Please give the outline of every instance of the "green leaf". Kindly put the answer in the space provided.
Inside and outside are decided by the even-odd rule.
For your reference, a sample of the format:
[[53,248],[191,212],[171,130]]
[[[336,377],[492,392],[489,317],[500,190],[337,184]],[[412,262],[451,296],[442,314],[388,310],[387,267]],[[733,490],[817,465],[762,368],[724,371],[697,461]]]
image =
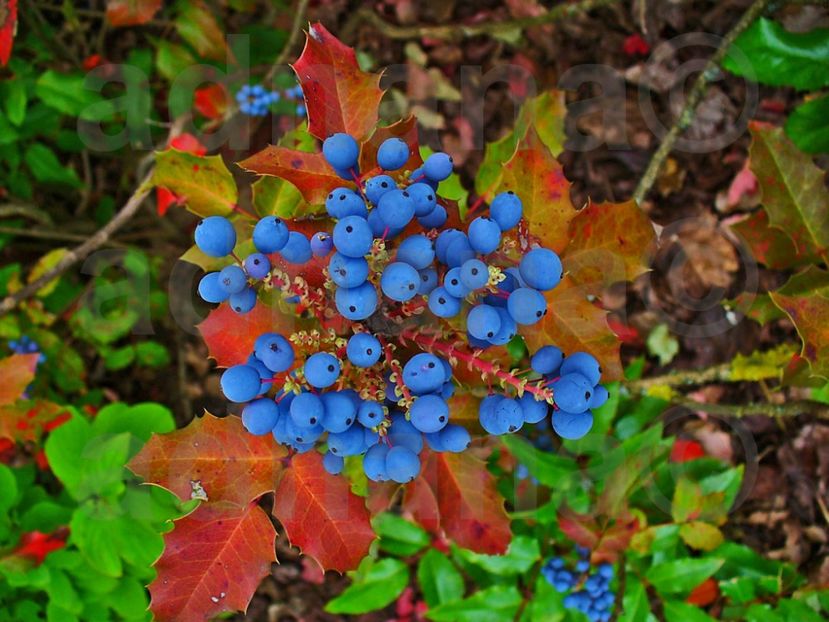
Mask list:
[[649,334],[646,340],[646,345],[650,354],[654,356],[658,357],[660,365],[664,366],[668,364],[672,361],[679,351],[679,341],[670,332],[668,325],[663,323],[656,326]]
[[220,156],[200,156],[171,149],[156,153],[156,166],[152,180],[154,185],[166,188],[186,200],[188,209],[201,216],[226,215],[232,213],[238,199],[236,185],[233,177]]
[[11,469],[3,464],[0,464],[0,518],[13,507],[17,504],[18,490],[16,479]]
[[829,115],[829,95],[815,98],[795,108],[787,120],[785,126],[786,133],[801,151],[812,154],[829,152],[829,124],[825,123]]
[[134,346],[130,345],[128,345],[106,352],[104,356],[104,364],[107,369],[112,370],[120,370],[125,368],[132,364],[135,359],[135,355],[136,351]]
[[382,608],[394,601],[405,588],[408,583],[409,577],[408,568],[405,563],[395,559],[387,558],[372,564],[368,571],[362,576],[358,578],[341,594],[325,606],[325,610],[330,613],[359,614]]
[[766,604],[753,604],[747,611],[745,617],[746,622],[785,622],[784,618],[772,609],[770,605]]
[[147,442],[153,434],[162,434],[172,432],[175,428],[175,422],[169,409],[160,404],[149,402],[129,406],[119,403],[111,404],[101,409],[92,424],[92,431],[97,435],[129,433],[135,436],[143,443]]
[[224,57],[226,48],[224,34],[212,13],[208,11],[206,7],[200,3],[189,3],[180,3],[181,10],[175,22],[176,27],[180,36],[195,49],[200,56],[221,61]]
[[436,622],[502,622],[513,620],[522,602],[521,594],[515,586],[495,585],[477,592],[463,600],[440,605],[428,611],[426,615],[430,619]]
[[68,524],[71,518],[72,512],[69,508],[58,504],[52,501],[46,500],[34,504],[24,512],[20,519],[20,526],[25,531],[39,531],[45,533],[49,533],[55,530],[59,526]]
[[256,213],[260,216],[273,215],[285,219],[321,214],[326,212],[323,204],[313,206],[305,201],[300,191],[291,183],[281,178],[270,176],[262,176],[252,184],[253,206]]
[[724,541],[724,537],[720,529],[715,526],[705,522],[699,521],[694,521],[680,526],[679,535],[687,545],[694,549],[706,551],[711,551],[715,549]]
[[464,593],[464,581],[460,573],[446,555],[435,549],[430,549],[420,560],[417,571],[418,582],[427,604],[431,608],[460,599]]
[[62,113],[87,120],[100,120],[110,118],[114,112],[110,102],[102,101],[100,94],[85,87],[85,77],[81,74],[62,74],[48,69],[38,79],[35,86],[35,94],[46,105]]
[[566,490],[570,485],[572,475],[578,471],[578,465],[572,460],[561,457],[549,452],[539,450],[526,440],[516,435],[504,435],[501,439],[507,448],[520,463],[527,467],[529,473],[541,483],[549,487],[559,490]]
[[51,601],[58,603],[63,610],[76,615],[81,613],[83,606],[81,599],[66,574],[59,571],[52,570],[50,573],[50,580],[46,591]]
[[24,152],[24,160],[35,179],[40,182],[64,185],[74,188],[80,187],[82,183],[74,170],[62,165],[53,151],[42,143],[31,143]]
[[2,83],[4,87],[4,106],[8,120],[13,126],[20,126],[25,118],[27,102],[27,95],[25,82],[19,78],[14,79],[7,79]]
[[655,565],[648,569],[645,575],[647,579],[660,593],[667,594],[688,593],[713,574],[723,565],[723,560],[715,558],[687,558],[672,560]]
[[684,602],[668,600],[663,603],[665,618],[666,622],[715,622],[715,619],[711,617],[699,608]]
[[540,557],[540,551],[537,539],[525,536],[515,536],[512,541],[505,555],[489,555],[476,553],[467,549],[456,548],[456,552],[464,561],[479,567],[488,573],[500,576],[510,576],[527,572]]
[[534,587],[534,593],[524,609],[521,618],[521,622],[559,622],[570,618],[567,613],[568,610],[563,607],[563,601],[564,595],[560,593],[543,577],[539,576]]
[[157,48],[155,64],[160,74],[165,78],[171,82],[181,75],[184,70],[196,64],[196,59],[186,48],[181,45],[164,40],[157,41]]
[[777,86],[792,86],[801,90],[815,90],[829,85],[829,73],[826,69],[829,64],[829,29],[817,28],[805,33],[788,32],[782,25],[765,18],[760,18],[736,40],[724,61],[723,66],[734,73],[762,83]]
[[138,364],[154,368],[163,367],[169,364],[170,360],[170,355],[166,347],[159,342],[151,341],[142,341],[135,345],[135,353]]
[[646,622],[651,614],[650,606],[648,596],[644,586],[640,581],[635,581],[627,580],[625,586],[625,592],[623,598],[621,611],[617,622]]
[[688,520],[699,515],[702,507],[702,492],[700,486],[686,477],[683,477],[678,480],[674,493],[671,510],[671,514],[675,522],[682,523]]
[[372,518],[372,526],[381,539],[379,545],[382,549],[394,555],[401,556],[411,556],[430,544],[430,535],[420,527],[390,512],[383,512]]

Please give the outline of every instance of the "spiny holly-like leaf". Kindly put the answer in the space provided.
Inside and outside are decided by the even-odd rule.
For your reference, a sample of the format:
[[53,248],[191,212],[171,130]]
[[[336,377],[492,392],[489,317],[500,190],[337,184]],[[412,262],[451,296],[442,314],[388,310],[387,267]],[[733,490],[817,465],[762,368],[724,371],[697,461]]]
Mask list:
[[16,33],[17,23],[17,0],[9,0],[5,4],[5,10],[0,12],[0,66],[5,66],[10,58],[14,37]]
[[155,566],[157,577],[149,586],[152,612],[158,622],[204,622],[225,611],[245,610],[262,578],[270,573],[271,563],[276,561],[275,550],[276,532],[267,514],[255,504],[240,507],[228,504],[211,504],[201,506],[191,514],[175,522],[174,530],[165,536],[165,551]]
[[361,146],[360,159],[360,169],[363,174],[377,167],[377,152],[380,146],[386,139],[396,137],[405,141],[409,147],[410,157],[401,169],[411,171],[420,166],[423,162],[420,151],[417,128],[417,119],[411,115],[391,125],[378,128]]
[[40,355],[37,353],[32,354],[14,354],[0,360],[0,397],[0,406],[11,404],[20,399],[27,386],[31,383],[34,378],[37,364]]
[[560,252],[565,248],[569,240],[569,225],[577,213],[570,200],[569,190],[570,184],[565,177],[561,166],[547,147],[541,140],[534,128],[529,128],[526,135],[518,144],[515,154],[503,167],[503,179],[498,191],[513,191],[521,198],[529,231],[544,246]]
[[560,528],[567,538],[578,545],[589,549],[593,549],[599,540],[598,532],[599,528],[594,518],[574,512],[565,505],[558,511],[558,523]]
[[608,325],[606,319],[607,313],[588,299],[590,289],[577,286],[567,276],[557,287],[546,294],[548,313],[535,325],[522,328],[522,333],[531,353],[546,344],[555,343],[566,353],[581,351],[589,352],[598,359],[603,371],[603,380],[610,381],[621,379],[622,369],[619,357],[620,342]]
[[289,335],[302,326],[299,319],[280,311],[277,305],[271,306],[259,303],[249,313],[241,315],[234,312],[226,303],[211,311],[206,319],[197,326],[207,346],[210,357],[214,358],[221,368],[244,363],[253,351],[254,342],[259,335],[266,332],[276,332]]
[[269,435],[262,437],[247,433],[238,417],[230,416],[220,419],[206,412],[203,417],[194,419],[187,427],[168,434],[154,435],[128,465],[129,469],[149,483],[168,489],[184,500],[199,499],[213,503],[222,502],[242,507],[263,494],[273,490],[275,480],[281,469],[286,450]]
[[795,326],[802,342],[801,356],[809,361],[812,375],[829,379],[829,299],[819,293],[813,292],[803,295],[787,295],[778,291],[770,293],[772,301],[783,311],[787,314]]
[[796,249],[792,240],[787,233],[776,227],[770,226],[768,216],[765,210],[761,209],[730,224],[730,228],[739,235],[748,247],[756,260],[772,269],[788,269],[797,266],[816,262],[819,258],[807,249],[801,252]]
[[10,439],[16,442],[38,441],[43,433],[58,425],[69,418],[69,414],[64,407],[51,402],[38,400],[31,402],[19,402],[15,404],[0,406],[0,439]]
[[441,535],[440,511],[434,491],[425,477],[418,477],[404,488],[403,507],[413,520],[426,530],[435,535]]
[[[456,453],[429,452],[421,455],[423,466],[420,478],[426,481],[434,497],[441,527],[448,537],[459,545],[479,553],[494,554],[504,554],[511,539],[509,519],[504,508],[504,500],[496,489],[494,477],[488,471],[485,462],[468,452]],[[405,506],[425,528],[432,529],[431,522],[438,518],[428,516],[428,512],[434,508],[425,491],[416,489],[422,483],[418,482],[406,486],[415,490],[406,496],[409,503],[417,499],[417,505]]]
[[281,178],[270,176],[263,176],[252,184],[253,204],[254,209],[259,216],[274,215],[284,219],[290,219],[322,213],[325,211],[322,205],[312,206],[306,202],[296,186]]
[[328,474],[323,467],[321,455],[315,451],[293,456],[288,467],[284,469],[275,492],[273,514],[281,522],[291,543],[315,560],[325,570],[332,569],[342,572],[356,568],[367,553],[375,536],[364,500],[351,492],[347,478]]
[[244,169],[258,174],[276,176],[288,181],[298,189],[306,202],[316,205],[323,204],[328,194],[334,189],[341,186],[351,187],[355,184],[340,178],[328,164],[321,153],[310,153],[294,150],[279,146],[270,146],[237,164]]
[[529,127],[534,127],[540,138],[555,157],[562,151],[565,138],[564,124],[566,110],[563,91],[552,90],[526,101],[521,108],[513,129],[500,139],[486,145],[484,159],[478,170],[475,181],[476,192],[480,195],[489,194],[500,182],[503,171],[503,166],[513,155],[519,142],[524,139]]
[[108,0],[106,8],[106,16],[108,21],[115,26],[130,26],[143,24],[149,21],[162,6],[162,0]]
[[228,215],[233,211],[238,199],[235,181],[220,156],[200,156],[173,149],[169,149],[156,154],[156,166],[152,181],[155,186],[166,188],[185,201],[189,210],[203,217],[214,215]]
[[782,129],[754,123],[751,127],[752,141],[750,149],[751,168],[758,180],[762,195],[762,204],[768,214],[770,224],[781,229],[791,237],[799,253],[825,252],[829,247],[829,196],[823,183],[824,173],[813,164],[811,157],[801,152],[785,135]]
[[648,269],[649,260],[655,244],[655,234],[652,223],[633,200],[622,203],[591,203],[577,214],[570,225],[570,241],[564,253],[564,268],[575,284],[593,286],[596,294],[616,282],[631,281]]
[[318,22],[311,25],[307,34],[305,47],[300,57],[293,66],[304,92],[308,116],[310,133],[322,140],[334,133],[345,132],[360,141],[370,134],[377,123],[379,104],[384,92],[379,87],[380,75],[364,72],[359,67],[354,50],[344,45]]

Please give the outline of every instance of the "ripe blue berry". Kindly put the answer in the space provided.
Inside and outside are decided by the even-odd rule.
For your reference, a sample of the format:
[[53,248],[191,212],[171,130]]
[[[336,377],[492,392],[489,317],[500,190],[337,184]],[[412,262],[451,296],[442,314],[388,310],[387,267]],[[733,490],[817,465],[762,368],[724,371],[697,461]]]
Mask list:
[[445,381],[445,370],[439,358],[432,354],[426,353],[419,353],[411,358],[403,367],[403,382],[410,390],[417,394],[431,393],[440,389]]
[[287,243],[279,252],[282,257],[290,263],[299,264],[305,264],[311,259],[312,253],[309,240],[306,236],[298,232],[291,231],[289,235]]
[[359,146],[355,139],[349,135],[344,133],[337,133],[325,139],[322,150],[325,159],[333,168],[342,171],[347,171],[357,166],[359,154]]
[[547,308],[545,299],[537,290],[522,287],[513,291],[509,296],[507,303],[507,308],[511,316],[518,324],[531,325],[536,323],[545,315]]
[[430,292],[428,298],[428,306],[431,312],[438,317],[445,318],[450,318],[455,316],[460,312],[461,306],[461,300],[453,296],[443,287],[437,287]]
[[467,449],[471,442],[469,432],[462,426],[453,424],[449,424],[437,433],[440,435],[440,443],[443,447],[442,451],[457,453],[461,452]]
[[286,423],[286,433],[293,445],[295,446],[315,443],[322,435],[325,431],[321,425],[317,424],[307,427],[298,426],[290,417]]
[[469,312],[467,316],[467,329],[470,334],[478,339],[485,340],[493,338],[500,329],[501,321],[500,316],[496,308],[484,304],[480,304],[473,307]]
[[312,237],[310,241],[311,250],[314,256],[324,257],[328,255],[333,248],[333,240],[330,234],[323,232],[317,232]]
[[377,482],[389,481],[386,468],[386,456],[389,451],[389,446],[384,443],[377,443],[368,449],[363,458],[363,468],[366,475],[369,480]]
[[391,447],[386,456],[386,472],[390,480],[403,484],[407,483],[414,479],[420,472],[420,461],[416,453],[406,447],[401,446]]
[[378,175],[367,180],[365,184],[365,192],[366,196],[372,204],[376,206],[383,195],[392,190],[397,189],[397,185],[391,177],[387,175]]
[[377,210],[383,222],[390,228],[403,228],[411,221],[414,216],[415,207],[413,202],[407,191],[396,189],[386,193],[381,197],[377,206]]
[[592,427],[593,423],[593,415],[590,411],[579,413],[572,413],[561,409],[553,411],[552,420],[553,427],[556,433],[563,438],[574,440],[580,439],[588,433]]
[[479,405],[479,420],[480,424],[487,433],[495,435],[505,434],[508,430],[508,426],[506,421],[496,417],[496,408],[499,402],[505,398],[500,395],[489,395],[483,399]]
[[438,152],[429,156],[423,164],[423,172],[429,180],[437,182],[443,181],[451,175],[453,168],[453,160],[447,153]]
[[198,287],[199,296],[205,301],[209,303],[220,303],[228,298],[228,294],[220,284],[219,272],[212,272],[205,275],[200,281]]
[[598,385],[601,377],[601,369],[597,360],[591,354],[584,352],[576,352],[566,357],[561,366],[561,375],[573,373],[578,373],[585,377],[592,386]]
[[445,274],[443,286],[450,295],[460,299],[468,295],[470,291],[461,279],[461,270],[458,266],[451,269]]
[[487,340],[493,345],[505,345],[514,338],[517,333],[517,327],[516,323],[506,309],[499,307],[495,307],[501,320],[501,324],[498,332]]
[[378,210],[374,209],[369,214],[367,221],[375,238],[380,238],[387,241],[395,238],[402,232],[402,228],[393,228],[388,226],[383,220]]
[[348,358],[351,363],[359,367],[365,368],[370,367],[377,363],[382,353],[382,347],[380,342],[374,335],[367,333],[356,333],[349,338],[346,349],[346,353]]
[[462,283],[470,290],[480,289],[486,285],[489,279],[489,273],[487,265],[478,259],[473,258],[466,261],[461,265],[460,276]]
[[306,381],[312,386],[318,388],[326,388],[332,385],[338,379],[340,372],[340,362],[336,357],[328,353],[323,352],[319,352],[312,355],[307,358],[304,366],[304,373]]
[[250,287],[245,287],[240,291],[230,296],[228,302],[233,311],[239,314],[245,314],[249,312],[255,307],[257,300],[257,295],[255,290]]
[[465,234],[461,237],[455,237],[449,244],[446,251],[446,263],[450,268],[459,267],[469,260],[475,258],[475,252]]
[[385,140],[380,146],[377,155],[377,163],[383,169],[389,171],[397,170],[403,167],[409,159],[410,153],[410,149],[406,142],[396,136]]
[[415,215],[418,217],[424,217],[431,213],[435,208],[437,199],[435,191],[431,186],[425,183],[414,183],[406,188],[415,206]]
[[437,205],[427,215],[418,217],[417,219],[419,224],[425,229],[436,229],[442,227],[448,219],[448,215],[446,209],[441,205]]
[[383,271],[380,282],[383,293],[390,299],[400,302],[404,302],[412,299],[417,293],[420,281],[420,275],[411,265],[401,262],[395,262],[387,265]]
[[236,242],[236,233],[232,224],[228,219],[220,216],[211,216],[200,221],[195,230],[195,241],[198,248],[204,253],[212,257],[223,257],[229,255],[235,246]]
[[329,432],[334,433],[341,433],[350,428],[356,419],[357,415],[357,408],[355,403],[347,391],[330,391],[322,394],[322,400],[325,407],[325,415],[322,422],[322,426]]
[[277,404],[271,398],[261,398],[253,401],[246,405],[242,412],[242,422],[247,431],[255,435],[264,435],[270,433],[275,426],[280,413]]
[[558,347],[548,345],[540,348],[533,355],[530,360],[531,368],[537,373],[545,376],[552,375],[557,375],[564,357],[562,352]]
[[222,375],[220,382],[221,388],[223,393],[228,400],[238,403],[248,402],[252,400],[260,393],[261,381],[260,375],[254,367],[245,364],[233,366],[227,369]]
[[315,394],[308,392],[304,392],[296,396],[291,402],[289,411],[290,417],[298,427],[307,428],[321,423],[325,415],[325,408],[321,399]]
[[492,219],[485,217],[478,217],[471,222],[468,229],[468,235],[470,244],[475,251],[480,254],[488,254],[496,250],[500,244],[501,238],[501,230],[498,224]]
[[609,392],[603,385],[596,385],[593,390],[593,394],[588,404],[588,408],[592,410],[599,408],[607,402],[609,398]]
[[511,191],[507,191],[499,194],[495,197],[490,206],[490,216],[498,224],[502,231],[506,231],[516,226],[521,219],[523,210],[520,198]]
[[585,377],[577,373],[571,373],[563,375],[551,385],[554,393],[554,399],[557,406],[563,410],[574,413],[581,413],[587,410],[593,391],[593,387]]
[[438,276],[437,271],[433,268],[426,268],[419,271],[420,279],[420,283],[418,289],[418,294],[427,295],[438,286]]
[[269,259],[265,254],[256,252],[250,255],[244,260],[244,267],[248,276],[256,280],[262,280],[270,271],[271,267]]
[[424,183],[434,189],[432,190],[437,190],[439,182],[427,178],[422,166],[414,170],[411,174],[409,178],[410,183]]
[[351,426],[342,432],[336,433],[329,433],[328,440],[329,451],[340,456],[351,456],[359,454],[363,452],[365,439],[363,429],[361,426]]
[[558,284],[563,276],[561,261],[556,253],[551,250],[543,248],[534,248],[523,257],[519,265],[520,274],[526,284],[530,287],[544,291],[552,289]]
[[384,418],[384,411],[382,405],[375,401],[368,400],[363,402],[358,409],[357,414],[358,421],[366,428],[372,428],[377,426]]
[[370,282],[365,282],[360,285],[352,288],[339,287],[336,292],[335,297],[335,302],[337,309],[346,319],[355,320],[362,320],[371,316],[377,308],[378,299],[376,290]]
[[446,255],[449,246],[456,238],[465,236],[462,232],[456,229],[451,228],[443,231],[438,235],[434,242],[435,254],[438,261],[443,264],[447,264],[447,259]]
[[348,216],[341,219],[334,228],[333,235],[333,243],[339,253],[349,257],[362,257],[366,255],[370,252],[374,238],[371,229],[366,220],[358,216]]
[[412,405],[410,411],[411,424],[422,433],[433,433],[438,431],[445,427],[449,419],[449,407],[443,398],[433,394],[428,394],[417,398]]
[[388,430],[387,437],[392,446],[403,446],[408,448],[417,455],[422,451],[423,443],[423,436],[405,417],[402,413],[398,412],[391,415],[391,424]]
[[275,373],[280,373],[290,369],[294,361],[294,353],[291,343],[284,337],[276,333],[264,333],[257,338],[254,345],[254,355],[269,369]]
[[417,270],[421,270],[431,266],[434,261],[435,255],[434,247],[432,241],[424,235],[418,234],[408,237],[400,242],[397,252],[396,261],[408,264]]
[[340,474],[342,472],[344,465],[344,461],[342,457],[334,454],[329,451],[323,457],[323,467],[329,474],[336,475]]
[[535,399],[532,393],[527,392],[519,399],[519,403],[522,409],[524,422],[534,424],[539,422],[546,418],[549,408],[547,402]]
[[325,204],[328,214],[334,218],[340,219],[350,215],[356,215],[365,218],[369,215],[364,201],[360,195],[348,188],[340,187],[332,191],[326,199]]
[[246,364],[256,368],[262,380],[260,388],[260,394],[268,393],[272,383],[265,381],[273,378],[273,372],[266,367],[254,354],[251,354],[246,361]]
[[274,216],[270,216],[261,219],[256,225],[253,232],[252,237],[254,245],[260,253],[271,254],[280,251],[288,242],[290,232],[287,226],[283,220]]
[[348,257],[336,251],[332,256],[329,262],[329,274],[333,282],[340,287],[356,287],[362,284],[367,280],[369,272],[369,267],[367,261],[362,257],[356,258]]
[[219,284],[226,294],[231,295],[241,291],[247,286],[247,276],[242,268],[234,264],[224,267],[219,273]]

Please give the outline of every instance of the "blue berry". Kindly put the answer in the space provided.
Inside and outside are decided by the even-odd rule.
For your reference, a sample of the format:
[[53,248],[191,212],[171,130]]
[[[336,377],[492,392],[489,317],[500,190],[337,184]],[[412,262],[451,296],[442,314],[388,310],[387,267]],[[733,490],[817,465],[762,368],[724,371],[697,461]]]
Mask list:
[[339,287],[336,292],[335,297],[335,303],[337,308],[341,315],[347,319],[354,320],[363,320],[371,316],[377,308],[378,299],[376,290],[370,282],[365,282],[360,285],[352,288]]
[[280,373],[290,369],[294,361],[294,351],[289,341],[284,337],[276,333],[264,333],[257,338],[254,345],[254,355],[269,369],[275,373]]
[[304,428],[308,428],[321,423],[325,415],[325,408],[323,402],[315,393],[305,392],[299,394],[291,401],[289,411],[290,417],[296,426]]
[[255,368],[258,372],[262,381],[260,388],[260,394],[266,394],[269,390],[272,383],[267,381],[273,378],[273,372],[269,369],[253,354],[251,354],[246,361],[246,364]]
[[338,379],[340,372],[340,362],[336,357],[328,353],[318,352],[308,357],[305,362],[304,369],[304,375],[307,382],[312,386],[318,388],[326,388],[332,385]]
[[492,337],[487,340],[493,345],[505,345],[514,338],[517,333],[517,327],[516,323],[506,309],[499,307],[495,307],[500,316],[501,322],[499,331]]
[[326,199],[325,206],[328,214],[334,218],[339,219],[352,215],[359,216],[363,218],[367,218],[368,212],[364,201],[360,195],[348,188],[340,187],[332,191]]
[[253,401],[246,405],[242,412],[242,422],[247,431],[255,435],[264,435],[270,433],[274,428],[279,417],[279,409],[274,400],[267,398],[261,398]]
[[399,262],[395,262],[387,265],[383,271],[380,282],[383,293],[390,299],[400,302],[404,302],[410,300],[416,295],[420,282],[420,276],[416,269],[407,263]]
[[552,289],[558,284],[563,276],[562,265],[558,255],[551,250],[543,248],[533,248],[521,260],[519,266],[519,272],[525,283],[530,287],[544,291]]
[[420,234],[416,234],[408,237],[400,242],[397,252],[396,261],[408,264],[417,270],[421,270],[431,266],[434,261],[435,255],[434,247],[432,242],[427,236]]
[[397,185],[391,177],[387,175],[378,175],[367,180],[365,184],[365,192],[366,196],[372,204],[376,206],[383,195],[390,191],[397,189]]
[[438,276],[437,271],[433,268],[426,268],[419,271],[420,281],[418,289],[418,294],[427,295],[438,286]]
[[460,276],[462,283],[470,290],[475,290],[483,287],[489,282],[489,271],[487,265],[479,259],[472,258],[466,261],[461,265]]
[[228,296],[242,291],[247,286],[247,276],[242,268],[235,264],[224,267],[219,273],[219,285]]
[[390,480],[403,484],[407,483],[414,479],[420,472],[420,461],[416,453],[404,446],[395,446],[390,449],[386,456],[386,472]]
[[496,250],[500,244],[501,238],[501,230],[498,224],[492,219],[485,217],[478,217],[471,222],[468,229],[468,235],[470,244],[475,251],[480,254],[488,254]]
[[356,287],[366,282],[369,272],[369,267],[367,261],[362,257],[356,258],[348,257],[336,251],[332,256],[329,262],[329,274],[333,282],[338,286],[347,288],[352,287]]
[[432,433],[437,432],[447,425],[449,418],[449,408],[446,402],[440,396],[429,394],[417,398],[412,405],[410,409],[410,416],[412,425],[421,432],[426,433]]
[[362,257],[366,255],[370,252],[374,238],[371,229],[366,220],[358,216],[348,216],[341,219],[334,228],[333,235],[333,243],[339,253],[349,257]]
[[342,472],[344,465],[344,461],[342,457],[334,454],[329,451],[323,457],[323,467],[329,474],[336,475],[340,474]]
[[537,373],[546,376],[553,375],[557,375],[564,357],[562,352],[558,347],[548,345],[540,348],[533,355],[530,360],[531,368]]
[[279,251],[280,255],[287,261],[294,264],[305,264],[311,259],[312,253],[309,240],[306,236],[298,232],[291,231],[289,235],[288,240],[284,247]]
[[443,447],[442,451],[457,453],[461,452],[467,449],[471,442],[471,438],[468,431],[462,426],[453,424],[449,424],[437,433],[440,437],[440,443]]
[[391,228],[403,228],[411,221],[414,216],[414,203],[406,190],[395,189],[390,192],[386,193],[381,197],[377,206],[377,210],[381,218],[386,225]]
[[403,372],[403,383],[416,394],[430,393],[439,390],[445,381],[445,372],[442,364],[439,358],[432,354],[426,353],[419,353],[414,356],[404,365]]
[[479,406],[479,422],[483,429],[488,433],[494,435],[500,435],[505,434],[508,430],[508,422],[496,415],[496,409],[499,402],[505,398],[500,395],[489,395],[482,400]]
[[356,333],[349,338],[346,349],[346,353],[349,360],[354,366],[365,368],[370,367],[377,363],[382,353],[382,346],[378,339],[374,336],[368,333]]
[[395,136],[384,141],[380,146],[377,153],[377,163],[383,169],[389,171],[397,170],[403,167],[410,157],[410,149],[406,142]]
[[461,307],[461,300],[453,296],[443,287],[437,287],[430,292],[428,298],[428,306],[431,312],[438,317],[445,318],[455,317],[460,311]]
[[492,338],[500,331],[501,320],[496,308],[484,304],[480,304],[472,308],[467,315],[467,329],[470,334],[479,339],[484,340]]
[[250,277],[256,280],[262,280],[269,273],[271,268],[270,261],[266,255],[262,253],[253,253],[246,258],[244,262],[244,267],[249,277]]
[[460,299],[468,295],[470,291],[461,279],[461,269],[458,267],[454,267],[445,273],[443,286],[450,295]]
[[209,303],[220,303],[226,300],[229,296],[225,289],[220,284],[219,272],[212,272],[205,275],[200,281],[198,287],[199,296],[205,301]]
[[593,415],[590,411],[579,413],[572,413],[560,409],[553,411],[552,418],[553,429],[562,438],[574,440],[580,439],[588,433],[592,427],[593,423]]
[[451,175],[453,168],[453,160],[447,153],[438,152],[429,156],[424,163],[422,168],[426,178],[432,181],[439,182],[445,180]]
[[314,256],[324,257],[328,255],[333,248],[333,240],[330,234],[323,232],[317,232],[312,237],[310,241],[311,250]]
[[200,221],[195,230],[195,242],[198,248],[204,253],[212,257],[223,257],[229,255],[235,246],[236,242],[236,232],[231,222],[226,218],[219,216],[211,216]]
[[328,440],[329,451],[340,456],[352,456],[362,453],[365,443],[365,439],[362,426],[351,426],[342,432],[336,433],[329,433]]
[[451,241],[446,250],[446,263],[450,268],[459,267],[468,260],[475,258],[475,253],[466,235],[460,237],[456,237]]
[[389,451],[389,446],[384,443],[378,443],[368,449],[363,458],[363,468],[366,475],[369,480],[377,482],[387,481],[389,479],[386,468],[386,456]]
[[255,290],[250,287],[245,287],[245,288],[229,297],[229,304],[233,311],[239,314],[245,314],[249,312],[255,307],[257,300],[257,295]]
[[254,228],[252,236],[254,245],[260,253],[271,254],[282,250],[288,242],[290,232],[287,226],[283,220],[274,216],[270,216],[261,219]]
[[337,133],[325,139],[322,150],[325,159],[333,168],[342,171],[346,171],[356,167],[358,162],[359,152],[359,146],[355,139],[349,135],[344,133]]
[[229,368],[222,374],[220,382],[222,392],[229,401],[239,403],[249,402],[260,394],[261,380],[260,376],[256,368],[245,364],[233,366]]
[[435,190],[429,185],[425,183],[414,183],[406,188],[414,204],[415,210],[415,216],[420,218],[425,217],[431,213],[435,208],[437,204],[437,199]]
[[609,398],[609,392],[603,385],[596,385],[593,389],[593,393],[587,407],[592,410],[599,408],[607,402]]
[[438,189],[439,182],[429,179],[426,175],[422,166],[414,170],[409,177],[410,183],[424,183],[429,186],[436,190]]
[[423,435],[407,420],[403,414],[398,412],[392,415],[391,420],[391,424],[388,430],[387,437],[392,446],[405,446],[417,455],[422,451],[423,443]]
[[333,433],[341,433],[350,428],[356,419],[357,415],[357,408],[355,403],[347,391],[330,391],[322,394],[322,400],[325,407],[325,414],[322,424],[326,431]]
[[438,261],[443,264],[447,264],[447,259],[446,255],[449,246],[456,238],[465,236],[462,232],[456,229],[451,228],[443,231],[439,234],[435,240],[434,246],[435,250],[435,255]]
[[502,231],[506,231],[516,226],[521,219],[523,211],[521,199],[511,191],[498,194],[490,204],[490,216],[498,224]]
[[395,238],[401,233],[403,229],[389,227],[383,220],[378,210],[374,209],[369,214],[367,221],[375,238],[380,238],[384,240],[390,240]]
[[417,218],[419,224],[425,229],[436,229],[442,227],[448,219],[448,215],[446,209],[441,205],[436,205],[433,210],[426,215]]
[[319,423],[309,427],[298,426],[290,417],[286,423],[286,433],[289,439],[294,446],[313,444],[320,438],[325,431]]
[[374,401],[369,400],[363,402],[358,409],[357,414],[358,421],[366,428],[372,428],[377,426],[384,418],[384,410],[382,405]]
[[561,375],[573,373],[581,374],[593,387],[599,383],[601,376],[601,369],[597,360],[593,356],[588,353],[582,352],[576,352],[566,357],[561,366]]
[[593,387],[585,377],[577,373],[571,373],[563,375],[551,385],[554,393],[554,399],[557,406],[562,409],[569,412],[578,413],[586,411],[593,392]]
[[507,303],[507,308],[511,316],[518,324],[531,325],[537,323],[547,312],[546,301],[543,296],[536,290],[529,288],[522,287],[513,291],[509,296]]
[[548,404],[544,401],[536,400],[532,393],[525,392],[523,396],[519,399],[519,403],[522,409],[524,422],[534,424],[546,418],[549,409]]

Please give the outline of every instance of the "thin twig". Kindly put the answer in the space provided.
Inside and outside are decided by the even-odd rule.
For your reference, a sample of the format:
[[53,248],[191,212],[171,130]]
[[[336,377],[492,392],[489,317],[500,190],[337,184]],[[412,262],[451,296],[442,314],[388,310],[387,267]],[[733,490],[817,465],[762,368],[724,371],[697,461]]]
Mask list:
[[476,24],[460,24],[413,26],[400,26],[389,23],[370,9],[362,8],[355,13],[353,19],[355,24],[365,20],[381,31],[384,36],[393,39],[413,39],[422,38],[445,39],[456,39],[472,37],[483,34],[497,34],[556,22],[602,7],[617,3],[620,0],[580,0],[576,2],[565,2],[540,15],[493,22],[489,21]]
[[[45,229],[31,228],[20,228],[0,226],[0,234],[7,235],[12,235],[18,237],[71,242],[85,242],[89,237],[88,235],[70,233]],[[122,243],[110,240],[106,244],[113,247],[126,248]]]
[[[699,385],[718,382],[732,382],[731,373],[732,367],[730,363],[718,365],[698,370],[678,370],[663,375],[650,377],[624,382],[624,386],[632,392],[637,393],[643,393],[652,387],[661,386],[667,386],[671,387]],[[775,370],[775,376],[768,376],[775,377],[779,374],[779,370]]]
[[662,166],[673,148],[681,133],[691,124],[697,107],[703,99],[710,81],[717,73],[721,64],[735,39],[747,29],[762,13],[771,0],[755,0],[738,21],[723,38],[718,47],[696,79],[686,100],[685,105],[649,162],[648,166],[633,194],[633,199],[640,205],[654,184]]
[[38,222],[42,224],[52,224],[52,219],[48,212],[34,206],[22,203],[8,203],[0,205],[0,218],[12,216],[22,216]]
[[824,419],[829,419],[829,405],[809,400],[801,400],[787,401],[781,404],[765,403],[732,404],[714,403],[705,403],[696,401],[680,395],[671,398],[672,403],[692,410],[716,415],[740,418],[753,415],[761,415],[779,417],[790,417],[809,414]]
[[267,84],[271,81],[280,67],[286,64],[296,43],[300,37],[307,12],[309,0],[298,0],[290,35],[283,48],[266,75],[264,82]]

